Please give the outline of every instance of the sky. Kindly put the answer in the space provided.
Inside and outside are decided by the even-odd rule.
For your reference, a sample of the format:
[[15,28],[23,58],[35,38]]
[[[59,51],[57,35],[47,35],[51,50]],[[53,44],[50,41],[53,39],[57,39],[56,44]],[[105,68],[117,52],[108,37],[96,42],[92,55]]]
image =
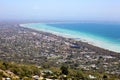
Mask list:
[[120,0],[0,0],[0,20],[47,20],[55,20],[60,21],[58,20],[64,21],[71,20],[75,21],[79,20],[84,21],[84,20],[89,21],[119,21],[120,23]]

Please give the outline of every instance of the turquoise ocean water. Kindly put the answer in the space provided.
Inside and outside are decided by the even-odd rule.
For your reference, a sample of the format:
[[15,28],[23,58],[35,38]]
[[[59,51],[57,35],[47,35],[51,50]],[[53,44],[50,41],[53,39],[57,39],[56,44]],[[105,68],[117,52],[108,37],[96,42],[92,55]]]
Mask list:
[[71,38],[78,39],[82,41],[87,42],[90,44],[106,49],[117,52],[120,52],[120,24],[100,23],[33,23],[29,24],[22,24],[22,26],[38,30],[52,33],[58,35]]

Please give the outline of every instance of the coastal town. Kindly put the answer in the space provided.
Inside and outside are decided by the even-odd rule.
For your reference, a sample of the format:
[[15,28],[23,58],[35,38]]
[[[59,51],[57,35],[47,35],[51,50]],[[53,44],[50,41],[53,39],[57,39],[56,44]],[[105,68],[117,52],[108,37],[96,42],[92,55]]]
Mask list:
[[[106,77],[110,78],[112,74],[112,76],[115,76],[116,80],[119,80],[120,78],[120,53],[118,53],[107,50],[91,45],[86,42],[82,42],[71,38],[67,38],[63,37],[50,33],[35,30],[23,27],[18,24],[0,24],[0,60],[7,62],[11,61],[12,62],[20,63],[33,64],[41,68],[48,69],[52,67],[56,67],[57,68],[65,64],[66,65],[71,69],[78,70],[82,70],[83,72],[87,72],[91,71],[94,73],[96,72],[102,74],[102,73],[110,75]],[[98,80],[96,75],[95,75],[91,73],[87,76],[91,79],[94,80]],[[49,71],[47,72],[51,73],[53,72]],[[67,80],[65,79],[59,79],[62,80]],[[75,79],[68,79],[70,80],[74,80]],[[81,79],[77,79],[75,80],[80,80]],[[55,79],[50,79],[53,80]],[[106,79],[109,80],[111,79]]]

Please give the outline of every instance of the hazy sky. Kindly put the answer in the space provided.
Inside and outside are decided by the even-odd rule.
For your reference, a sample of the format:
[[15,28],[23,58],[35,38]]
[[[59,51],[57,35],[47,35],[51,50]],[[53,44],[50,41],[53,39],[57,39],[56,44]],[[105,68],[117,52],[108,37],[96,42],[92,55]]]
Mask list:
[[87,20],[94,21],[92,20],[99,21],[120,21],[120,0],[0,0],[0,19],[3,20],[14,20],[12,19],[19,20],[38,20]]

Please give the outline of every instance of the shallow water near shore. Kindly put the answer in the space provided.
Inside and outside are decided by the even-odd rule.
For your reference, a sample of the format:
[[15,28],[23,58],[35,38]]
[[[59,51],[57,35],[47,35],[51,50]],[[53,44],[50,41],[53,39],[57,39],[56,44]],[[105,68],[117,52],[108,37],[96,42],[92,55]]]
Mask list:
[[34,29],[46,32],[48,32],[61,36],[69,38],[73,38],[77,40],[82,40],[80,41],[86,42],[95,46],[97,46],[101,48],[107,49],[111,51],[118,52],[120,53],[120,24],[115,24],[99,23],[32,23],[28,24],[22,24],[20,25],[25,27]]

